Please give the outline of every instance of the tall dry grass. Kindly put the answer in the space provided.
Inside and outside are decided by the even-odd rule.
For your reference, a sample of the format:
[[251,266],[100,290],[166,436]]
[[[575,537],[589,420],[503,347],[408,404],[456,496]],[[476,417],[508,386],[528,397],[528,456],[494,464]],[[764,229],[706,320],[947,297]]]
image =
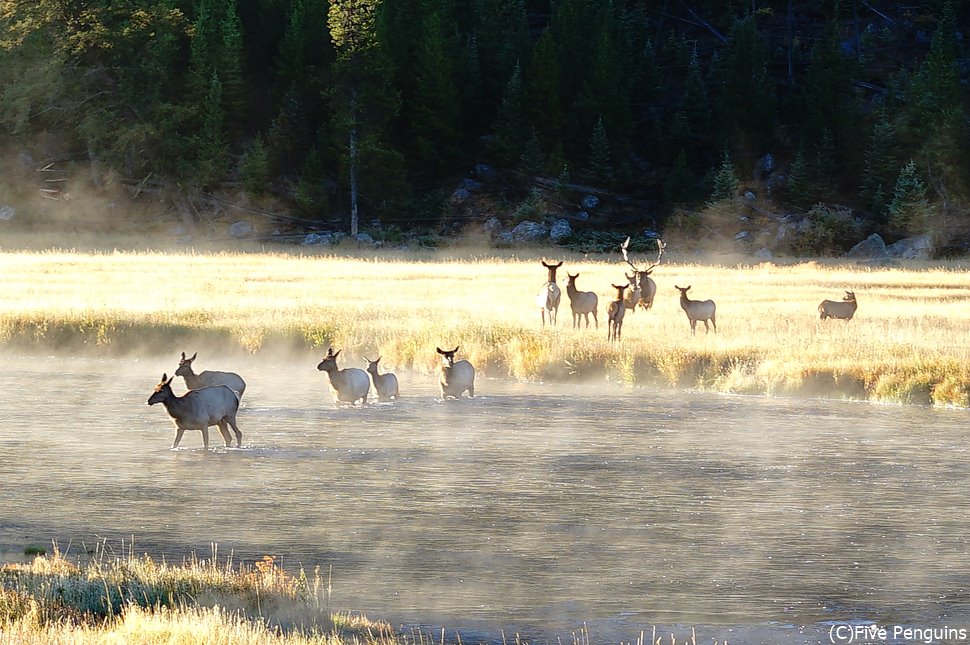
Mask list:
[[[380,353],[387,368],[431,371],[438,362],[434,347],[462,345],[461,353],[486,374],[527,380],[606,379],[629,384],[658,384],[729,392],[839,396],[897,402],[970,405],[970,292],[962,265],[874,268],[812,262],[787,265],[666,262],[653,273],[659,289],[653,310],[626,315],[621,345],[608,344],[605,310],[612,288],[627,267],[616,258],[567,256],[563,269],[580,273],[579,287],[600,295],[600,329],[572,330],[568,300],[564,292],[558,327],[543,329],[535,298],[546,276],[538,257],[329,256],[292,252],[131,252],[11,251],[0,254],[0,343],[68,351],[176,353],[190,344],[210,356],[218,352],[288,350],[312,363],[328,345],[343,350],[349,365]],[[692,286],[692,297],[717,301],[718,334],[692,336],[673,285]],[[856,291],[860,307],[853,321],[819,321],[816,307],[823,298],[839,299],[845,289]]]

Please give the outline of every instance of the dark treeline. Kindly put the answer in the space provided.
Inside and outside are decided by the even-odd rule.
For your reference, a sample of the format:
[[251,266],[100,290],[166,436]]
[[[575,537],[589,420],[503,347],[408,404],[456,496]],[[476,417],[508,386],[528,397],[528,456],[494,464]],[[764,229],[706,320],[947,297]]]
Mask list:
[[485,161],[516,177],[544,176],[670,204],[700,204],[723,195],[725,167],[748,179],[768,152],[788,179],[773,196],[788,208],[805,209],[820,201],[847,204],[873,221],[902,231],[921,230],[965,203],[970,190],[970,138],[966,36],[970,18],[966,1],[804,0],[732,2],[688,0],[67,0],[0,1],[0,135],[21,149],[55,136],[63,153],[110,170],[132,186],[153,183],[203,191],[230,184],[284,200],[297,216],[319,221],[351,214],[407,224],[445,207],[447,194],[476,162]]

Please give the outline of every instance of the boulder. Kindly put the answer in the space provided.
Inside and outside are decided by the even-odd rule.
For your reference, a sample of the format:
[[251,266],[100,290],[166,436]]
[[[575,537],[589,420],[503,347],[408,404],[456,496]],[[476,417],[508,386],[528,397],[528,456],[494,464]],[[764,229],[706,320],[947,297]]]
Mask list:
[[0,220],[8,221],[14,218],[16,212],[14,207],[7,205],[0,205]]
[[511,234],[514,241],[519,242],[535,242],[546,238],[549,234],[549,228],[545,225],[540,223],[529,221],[523,221],[512,229]]
[[459,189],[463,189],[471,193],[480,192],[483,188],[483,183],[470,178],[466,178],[462,180],[459,186]]
[[487,220],[484,225],[484,229],[490,238],[496,238],[501,232],[503,227],[501,222],[498,218],[492,217]]
[[451,194],[450,201],[453,204],[460,204],[466,201],[471,198],[472,194],[467,188],[460,187]]
[[549,236],[552,241],[558,243],[563,239],[571,235],[572,231],[570,223],[564,219],[556,219],[553,223],[550,229]]
[[254,230],[252,226],[249,222],[242,220],[234,222],[230,227],[229,234],[235,238],[243,238],[251,236],[253,234]]
[[304,245],[331,245],[333,242],[333,237],[328,233],[317,233],[313,232],[306,235],[303,242]]
[[915,237],[907,238],[898,241],[888,246],[887,250],[890,257],[898,259],[915,260],[926,260],[931,258],[933,250],[932,236],[927,234]]
[[595,211],[599,206],[600,200],[597,196],[593,195],[587,195],[582,198],[581,203],[583,210],[588,211]]
[[775,161],[772,154],[768,153],[756,161],[754,166],[752,175],[754,180],[760,181],[771,175],[775,168]]
[[878,260],[889,259],[889,253],[886,245],[880,234],[874,233],[848,250],[847,257],[858,260]]
[[764,247],[756,251],[754,255],[755,258],[762,261],[769,262],[773,260],[774,256],[770,250]]
[[376,243],[373,237],[367,233],[358,233],[355,238],[358,244],[363,245],[367,245],[372,246]]
[[475,177],[480,181],[486,183],[496,183],[499,179],[498,174],[492,166],[482,163],[475,164],[474,173]]

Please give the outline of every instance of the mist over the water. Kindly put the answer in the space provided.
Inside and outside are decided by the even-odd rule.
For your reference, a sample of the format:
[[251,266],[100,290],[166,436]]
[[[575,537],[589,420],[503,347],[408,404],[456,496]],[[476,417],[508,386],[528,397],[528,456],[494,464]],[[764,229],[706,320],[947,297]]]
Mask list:
[[316,355],[279,360],[266,356],[220,358],[200,353],[199,368],[237,370],[249,383],[238,418],[245,448],[203,452],[199,433],[187,433],[178,452],[169,450],[175,432],[162,407],[145,404],[161,373],[175,371],[177,351],[170,357],[105,358],[8,356],[0,358],[0,468],[0,559],[22,558],[24,546],[57,543],[71,557],[103,539],[117,546],[133,537],[136,551],[177,560],[193,552],[207,558],[217,542],[219,556],[249,561],[273,554],[288,568],[333,568],[333,610],[359,611],[400,624],[436,624],[499,641],[502,631],[555,641],[587,625],[596,642],[634,639],[655,624],[702,627],[697,638],[742,642],[816,643],[830,620],[937,625],[968,619],[969,528],[966,411],[803,400],[779,400],[603,386],[517,384],[480,378],[474,400],[441,402],[432,375],[400,372],[403,400],[359,409],[335,409]]

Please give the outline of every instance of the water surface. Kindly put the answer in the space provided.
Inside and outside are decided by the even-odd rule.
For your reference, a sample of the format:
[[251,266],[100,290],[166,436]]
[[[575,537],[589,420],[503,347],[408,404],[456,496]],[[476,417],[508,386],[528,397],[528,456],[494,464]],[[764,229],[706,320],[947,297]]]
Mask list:
[[[970,479],[965,411],[808,400],[783,400],[604,386],[520,384],[480,379],[475,400],[439,402],[432,375],[401,373],[403,400],[356,409],[335,409],[316,360],[277,362],[256,358],[218,367],[241,372],[249,384],[239,416],[245,448],[203,452],[199,433],[186,433],[179,450],[169,450],[175,432],[163,408],[145,403],[160,374],[176,366],[155,358],[106,360],[6,356],[0,359],[0,558],[16,558],[28,544],[86,545],[135,539],[136,550],[173,558],[213,551],[247,561],[274,554],[290,567],[333,569],[333,608],[387,619],[396,624],[439,625],[493,642],[515,632],[537,641],[568,641],[585,623],[593,642],[635,641],[641,630],[698,628],[698,641],[818,643],[834,621],[970,626]],[[214,428],[209,441],[222,443]]]

